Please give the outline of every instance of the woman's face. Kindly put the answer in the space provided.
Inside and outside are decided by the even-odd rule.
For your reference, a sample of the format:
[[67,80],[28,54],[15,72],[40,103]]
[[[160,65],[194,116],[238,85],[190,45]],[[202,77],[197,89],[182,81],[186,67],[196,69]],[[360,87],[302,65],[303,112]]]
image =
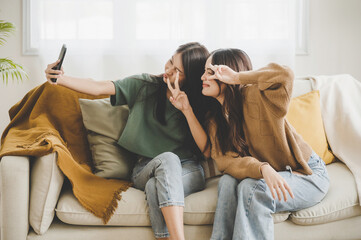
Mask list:
[[180,53],[176,53],[166,62],[165,67],[165,72],[163,76],[163,79],[166,84],[167,82],[166,78],[169,78],[171,84],[173,85],[175,81],[177,73],[178,70],[179,74],[179,82],[180,88],[183,84],[183,82],[185,78],[184,70],[182,62],[182,54]]
[[210,66],[212,61],[212,56],[210,56],[207,60],[205,66],[205,71],[201,78],[203,82],[202,87],[203,87],[202,92],[203,95],[213,97],[217,99],[219,98],[223,98],[224,91],[226,87],[225,84],[222,83],[213,79],[209,79],[210,76],[214,75],[214,71],[212,70]]

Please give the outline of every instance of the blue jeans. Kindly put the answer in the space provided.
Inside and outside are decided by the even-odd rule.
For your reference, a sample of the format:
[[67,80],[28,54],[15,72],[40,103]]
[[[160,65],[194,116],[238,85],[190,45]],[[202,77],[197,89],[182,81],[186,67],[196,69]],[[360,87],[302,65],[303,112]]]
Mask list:
[[271,192],[264,179],[255,179],[247,178],[241,181],[238,180],[229,175],[223,175],[220,180],[218,186],[218,198],[211,240],[229,239],[250,239],[254,240],[269,239],[274,239],[274,222],[271,214],[284,211],[295,211],[313,206],[320,202],[327,193],[329,186],[329,180],[325,164],[321,158],[314,152],[309,159],[308,164],[313,171],[313,175],[303,175],[293,174],[292,170],[280,172],[279,173],[289,185],[294,195],[293,200],[287,191],[287,202],[282,198],[280,202],[277,197],[273,199]]
[[149,213],[153,231],[156,238],[162,238],[169,237],[169,233],[163,216],[160,208],[168,206],[184,206],[184,198],[190,194],[204,189],[205,185],[204,171],[200,164],[195,157],[188,159],[181,159],[176,155],[170,152],[166,152],[157,156],[153,159],[145,158],[138,161],[133,170],[132,179],[135,188],[145,191],[147,201],[149,208]]

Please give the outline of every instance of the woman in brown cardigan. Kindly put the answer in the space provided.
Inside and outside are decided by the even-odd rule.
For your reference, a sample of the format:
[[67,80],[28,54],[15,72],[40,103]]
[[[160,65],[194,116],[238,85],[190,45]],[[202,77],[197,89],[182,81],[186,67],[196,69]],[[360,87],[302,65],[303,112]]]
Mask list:
[[181,110],[186,117],[196,143],[206,157],[214,159],[219,170],[224,173],[219,182],[218,191],[218,200],[213,228],[212,239],[274,239],[274,227],[272,213],[283,211],[293,211],[313,206],[322,200],[329,188],[329,180],[325,165],[321,158],[317,155],[288,122],[285,117],[287,113],[293,86],[293,73],[289,68],[272,63],[261,69],[252,71],[251,61],[245,52],[238,49],[221,49],[213,52],[206,62],[205,71],[202,77],[203,83],[202,93],[215,99],[208,117],[207,134],[202,128],[195,117],[189,104],[185,93],[179,90],[176,80],[175,87],[168,83],[173,95],[170,99],[174,106]]

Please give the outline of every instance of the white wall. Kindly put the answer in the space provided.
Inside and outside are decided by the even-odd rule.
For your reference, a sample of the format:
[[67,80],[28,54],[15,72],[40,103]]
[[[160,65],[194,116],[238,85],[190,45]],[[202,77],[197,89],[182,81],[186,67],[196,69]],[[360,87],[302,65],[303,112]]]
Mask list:
[[[296,56],[296,61],[295,74],[299,76],[314,75],[348,73],[361,80],[361,0],[310,0],[310,20],[309,43],[309,54],[305,56]],[[45,82],[44,73],[45,65],[41,63],[40,59],[35,56],[22,56],[22,0],[0,0],[0,18],[12,22],[18,27],[15,35],[8,39],[8,43],[4,46],[0,47],[0,57],[9,57],[24,66],[29,75],[29,80],[22,83],[10,83],[7,86],[0,81],[0,135],[9,122],[8,109],[21,99],[29,90],[42,83]]]
[[295,63],[295,74],[299,76],[311,75],[324,75],[346,73],[353,75],[357,79],[361,81],[361,69],[360,65],[361,61],[361,0],[309,0],[310,6],[309,55],[305,56],[297,56]]

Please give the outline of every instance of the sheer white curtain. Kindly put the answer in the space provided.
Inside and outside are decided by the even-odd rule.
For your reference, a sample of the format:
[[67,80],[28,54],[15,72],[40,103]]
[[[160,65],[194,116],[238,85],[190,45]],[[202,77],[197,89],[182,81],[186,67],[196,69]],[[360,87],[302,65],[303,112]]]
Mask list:
[[295,51],[295,29],[294,25],[295,15],[295,9],[294,0],[151,0],[37,0],[31,0],[31,45],[38,49],[44,63],[49,63],[56,60],[62,44],[67,44],[68,50],[64,64],[66,74],[84,77],[91,77],[98,80],[117,79],[133,74],[147,72],[156,74],[163,72],[164,64],[180,44],[192,41],[197,41],[203,44],[211,51],[220,48],[232,47],[241,49],[247,52],[253,62],[254,68],[258,68],[272,61],[288,65],[293,67]]

